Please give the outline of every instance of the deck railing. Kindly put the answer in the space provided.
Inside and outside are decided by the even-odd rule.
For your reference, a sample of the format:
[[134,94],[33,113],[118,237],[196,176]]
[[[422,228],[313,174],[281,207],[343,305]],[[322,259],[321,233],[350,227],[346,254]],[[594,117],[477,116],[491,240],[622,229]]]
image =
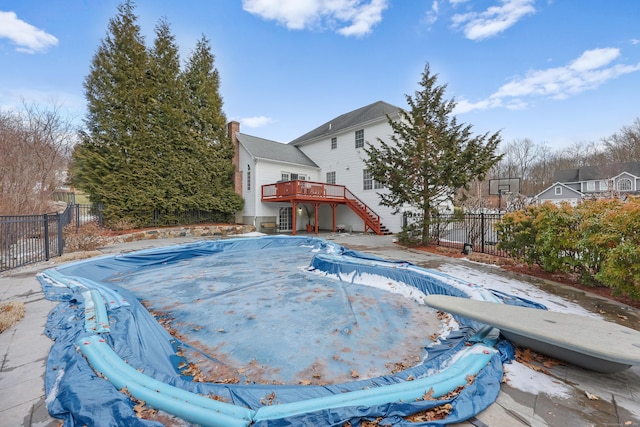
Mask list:
[[345,199],[345,187],[340,185],[322,183],[308,181],[294,180],[292,181],[280,182],[272,184],[267,184],[262,186],[262,200],[290,198],[311,198],[329,199],[334,198]]
[[381,228],[381,220],[379,215],[375,212],[365,203],[356,196],[343,185],[330,184],[308,181],[294,180],[270,184],[262,185],[262,201],[290,201],[294,200],[298,201],[307,202],[319,201],[345,203],[365,221],[366,227],[371,228],[374,232],[379,233]]
[[349,201],[348,203],[352,208],[355,212],[356,209],[362,213],[361,217],[365,220],[365,223],[377,233],[380,231],[381,224],[381,220],[379,215],[375,212],[367,205],[363,202],[349,190],[345,188],[345,198]]

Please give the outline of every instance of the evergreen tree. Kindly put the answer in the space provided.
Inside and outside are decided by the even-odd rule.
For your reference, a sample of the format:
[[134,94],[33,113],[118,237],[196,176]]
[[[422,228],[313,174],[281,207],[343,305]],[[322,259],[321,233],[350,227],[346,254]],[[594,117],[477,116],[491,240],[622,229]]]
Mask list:
[[368,143],[364,151],[369,155],[365,162],[374,179],[384,185],[389,190],[380,194],[382,205],[394,208],[394,213],[398,213],[402,207],[409,207],[422,214],[421,243],[428,243],[432,215],[440,203],[453,200],[455,190],[467,187],[474,178],[482,178],[501,157],[495,154],[500,138],[499,132],[472,137],[470,125],[459,124],[452,114],[455,106],[454,100],[445,100],[444,95],[446,87],[437,85],[437,75],[432,75],[427,63],[420,83],[421,91],[416,91],[413,98],[406,94],[409,111],[402,111],[400,120],[394,121],[389,118],[389,123],[393,130],[390,144],[378,138],[378,147]]
[[151,139],[147,121],[149,114],[149,94],[147,90],[147,73],[149,66],[148,54],[130,0],[118,6],[118,14],[109,21],[108,34],[102,42],[93,58],[89,73],[84,82],[85,95],[87,100],[86,131],[81,133],[81,142],[76,148],[71,169],[74,183],[79,188],[89,193],[93,201],[104,204],[106,218],[115,220],[130,217],[130,213],[150,204],[144,187],[138,182],[139,178],[148,176],[145,163],[140,160],[144,157],[145,147]]
[[161,20],[155,28],[155,39],[152,48],[147,51],[133,12],[134,5],[128,0],[118,7],[118,14],[110,20],[108,34],[99,47],[93,59],[90,72],[84,83],[88,107],[85,132],[81,133],[82,141],[75,149],[71,171],[73,183],[79,188],[89,193],[93,201],[104,204],[105,219],[112,224],[122,220],[139,226],[152,223],[154,211],[161,211],[167,225],[178,221],[170,216],[197,209],[215,213],[211,220],[229,221],[242,206],[242,199],[233,190],[233,147],[226,133],[226,121],[219,92],[219,78],[207,39],[203,38],[189,60],[185,71],[181,72],[180,61],[174,37],[166,20]]
[[233,147],[231,139],[226,133],[226,118],[222,108],[222,99],[219,93],[219,75],[214,66],[214,57],[211,51],[209,41],[203,36],[198,42],[187,63],[183,74],[188,100],[186,109],[188,116],[187,121],[189,133],[190,148],[194,154],[186,166],[194,170],[193,193],[199,195],[197,201],[199,208],[208,210],[213,209],[226,214],[230,220],[234,213],[242,208],[243,199],[235,193],[233,186]]
[[178,48],[167,21],[163,19],[156,25],[154,45],[150,53],[150,66],[148,74],[148,82],[152,98],[148,123],[154,138],[146,162],[152,163],[150,168],[154,171],[155,185],[150,186],[149,191],[153,196],[153,208],[161,210],[165,216],[169,212],[189,211],[193,207],[184,204],[184,181],[190,179],[189,169],[183,171],[185,160],[192,154],[189,150],[186,107],[187,97],[181,73]]

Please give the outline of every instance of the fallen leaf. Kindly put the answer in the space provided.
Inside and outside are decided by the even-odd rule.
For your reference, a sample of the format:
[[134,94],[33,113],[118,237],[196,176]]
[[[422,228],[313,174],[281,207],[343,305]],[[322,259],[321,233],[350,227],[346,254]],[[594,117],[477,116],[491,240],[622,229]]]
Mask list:
[[586,395],[588,399],[593,400],[599,400],[599,397],[587,391],[585,391],[585,395]]

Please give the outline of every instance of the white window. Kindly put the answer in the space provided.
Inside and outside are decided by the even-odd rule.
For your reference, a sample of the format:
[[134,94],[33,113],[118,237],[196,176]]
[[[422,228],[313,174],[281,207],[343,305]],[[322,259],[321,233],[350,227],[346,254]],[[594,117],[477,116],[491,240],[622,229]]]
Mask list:
[[383,188],[382,184],[374,180],[372,175],[371,172],[365,169],[364,171],[363,169],[363,190],[379,189]]
[[329,184],[335,184],[336,182],[336,172],[334,171],[332,172],[327,172],[326,175],[326,183]]
[[355,148],[360,148],[364,147],[364,129],[355,131]]
[[630,179],[628,178],[623,178],[619,180],[618,179],[617,188],[620,191],[631,191],[632,189],[632,183]]
[[290,174],[287,172],[281,172],[281,181],[285,182],[290,180]]
[[560,186],[556,186],[555,189],[555,195],[562,195],[562,187]]
[[601,180],[599,183],[599,190],[602,191],[608,191],[608,184],[607,180]]
[[373,187],[373,179],[371,173],[367,170],[363,170],[363,190],[371,190]]
[[590,192],[594,192],[596,187],[595,182],[596,181],[589,181],[588,180],[586,188],[587,187],[586,191]]
[[249,164],[247,166],[247,191],[250,191],[251,189],[251,168]]
[[331,148],[332,150],[337,148],[337,137],[332,137],[331,140]]

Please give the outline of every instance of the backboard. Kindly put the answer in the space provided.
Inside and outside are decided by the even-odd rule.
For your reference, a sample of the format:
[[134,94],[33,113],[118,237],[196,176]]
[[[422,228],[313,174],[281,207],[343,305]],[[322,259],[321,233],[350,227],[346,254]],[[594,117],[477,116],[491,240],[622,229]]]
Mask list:
[[489,179],[489,195],[499,195],[507,193],[520,193],[520,178],[501,178],[497,179]]

